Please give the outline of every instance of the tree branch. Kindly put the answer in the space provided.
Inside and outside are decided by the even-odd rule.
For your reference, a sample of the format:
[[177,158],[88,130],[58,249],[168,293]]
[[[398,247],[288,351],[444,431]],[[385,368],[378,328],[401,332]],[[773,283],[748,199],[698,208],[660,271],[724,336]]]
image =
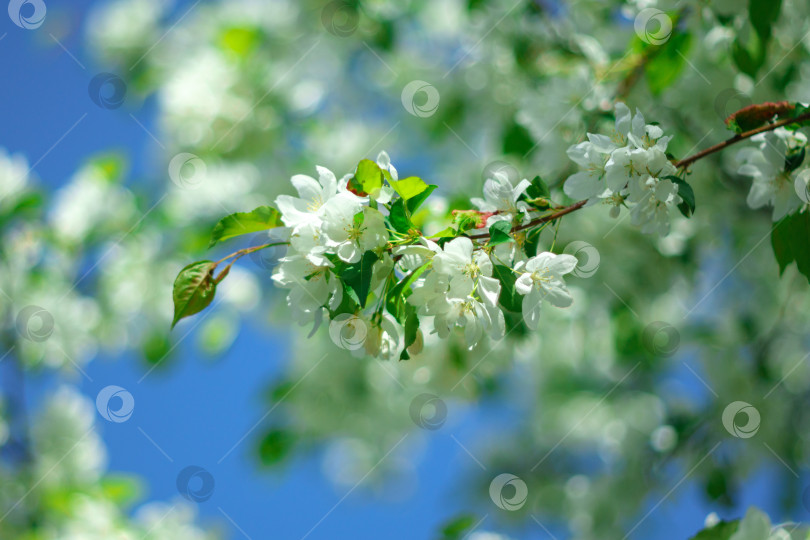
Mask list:
[[747,139],[764,132],[771,131],[789,124],[810,120],[810,111],[794,118],[790,118],[782,120],[751,130],[736,135],[722,142],[712,146],[682,160],[675,162],[674,165],[679,168],[686,168],[693,163],[707,156],[722,150],[736,143]]
[[[545,222],[551,221],[582,208],[587,202],[587,200],[582,200],[551,214],[537,218],[525,224],[516,226],[512,228],[512,233],[516,232],[534,227]],[[467,237],[474,240],[476,239],[489,238],[489,232],[485,232],[477,235],[467,235]]]

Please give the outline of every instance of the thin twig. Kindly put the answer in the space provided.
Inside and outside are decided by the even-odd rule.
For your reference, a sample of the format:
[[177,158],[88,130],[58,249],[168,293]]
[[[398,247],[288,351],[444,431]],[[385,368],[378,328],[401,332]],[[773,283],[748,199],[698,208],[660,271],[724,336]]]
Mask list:
[[810,112],[808,112],[793,118],[788,118],[769,124],[736,135],[726,140],[679,161],[675,162],[674,165],[679,168],[685,168],[702,158],[722,150],[729,146],[752,137],[758,134],[774,130],[780,127],[794,123],[810,120]]
[[[512,228],[512,232],[518,232],[522,230],[528,229],[545,222],[551,221],[582,208],[587,202],[587,200],[582,200],[551,214],[531,220],[530,222],[525,224],[516,226]],[[467,235],[468,238],[473,239],[489,238],[489,232],[474,235]]]

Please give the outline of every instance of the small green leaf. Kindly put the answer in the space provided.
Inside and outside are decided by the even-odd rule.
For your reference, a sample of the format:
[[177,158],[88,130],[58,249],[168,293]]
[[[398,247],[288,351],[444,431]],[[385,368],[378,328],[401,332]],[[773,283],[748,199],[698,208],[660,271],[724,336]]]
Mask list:
[[787,216],[776,224],[773,229],[771,235],[772,246],[781,274],[791,262],[796,262],[799,271],[810,280],[810,240],[810,212],[802,212]]
[[407,312],[405,298],[410,295],[411,291],[410,287],[428,267],[427,263],[412,271],[404,277],[389,290],[386,300],[386,306],[389,312],[398,320],[404,318]]
[[404,360],[410,358],[407,350],[416,340],[419,327],[419,319],[415,307],[410,304],[405,303],[404,346],[400,359]]
[[212,247],[218,243],[237,236],[270,229],[283,226],[280,214],[276,209],[269,206],[261,206],[249,212],[235,213],[230,215],[220,220],[213,229],[212,235],[208,248]]
[[550,198],[550,189],[540,176],[535,176],[530,185],[525,191],[529,200],[541,198],[546,199]]
[[408,200],[406,206],[408,210],[413,215],[421,205],[428,197],[438,186],[431,184],[426,188],[418,194]]
[[341,277],[348,286],[356,293],[361,307],[365,307],[370,288],[371,281],[373,273],[373,265],[380,258],[377,254],[371,251],[366,251],[359,262],[348,265],[342,273]]
[[393,228],[398,232],[405,234],[407,234],[413,226],[407,211],[405,204],[405,199],[399,198],[391,205],[388,218]]
[[493,275],[498,279],[501,285],[501,290],[499,298],[499,302],[503,307],[509,311],[520,313],[522,312],[523,297],[515,291],[515,286],[516,276],[512,269],[503,265],[493,265]]
[[792,172],[800,167],[804,161],[806,153],[805,147],[801,147],[800,149],[791,153],[786,156],[785,161],[785,167],[784,169],[786,173]]
[[524,244],[524,250],[526,254],[529,258],[536,256],[539,246],[539,241],[541,232],[541,228],[536,228],[529,230],[526,234],[526,238]]
[[503,154],[510,154],[524,157],[532,151],[536,146],[534,139],[529,131],[522,125],[513,120],[505,129],[502,140],[502,148]]
[[173,291],[174,314],[172,328],[183,318],[196,314],[206,308],[213,300],[216,290],[216,285],[213,274],[217,264],[211,261],[199,261],[188,265],[181,270],[174,283]]
[[488,244],[492,246],[501,244],[512,241],[511,232],[511,223],[507,221],[498,221],[489,227],[490,238]]
[[432,239],[439,238],[453,238],[457,236],[458,231],[452,227],[448,227],[428,237]]
[[750,32],[747,43],[743,43],[739,34],[732,44],[731,52],[733,61],[740,71],[755,79],[759,69],[764,65],[767,55],[767,42],[762,40],[756,32]]
[[770,38],[772,34],[772,28],[775,22],[778,20],[781,8],[782,0],[749,0],[748,10],[749,12],[749,21],[763,42],[767,42]]
[[684,68],[691,43],[691,34],[676,30],[666,42],[660,46],[660,50],[651,56],[644,69],[646,80],[649,88],[653,95],[658,95],[673,84]]
[[684,216],[688,218],[695,212],[696,202],[694,192],[691,186],[684,180],[676,176],[667,176],[664,178],[670,180],[677,185],[679,195],[683,200],[678,206],[679,209]]
[[401,180],[395,181],[392,180],[390,183],[393,189],[404,199],[409,200],[425,191],[428,187],[428,184],[418,177],[412,176]]
[[383,172],[375,162],[367,159],[364,159],[359,162],[355,173],[349,182],[349,189],[358,195],[363,196],[373,193],[381,188],[383,184]]
[[774,227],[771,233],[771,241],[774,254],[779,267],[779,272],[781,276],[789,264],[796,259],[792,251],[791,240],[791,228],[788,222],[789,218],[785,218],[777,223]]

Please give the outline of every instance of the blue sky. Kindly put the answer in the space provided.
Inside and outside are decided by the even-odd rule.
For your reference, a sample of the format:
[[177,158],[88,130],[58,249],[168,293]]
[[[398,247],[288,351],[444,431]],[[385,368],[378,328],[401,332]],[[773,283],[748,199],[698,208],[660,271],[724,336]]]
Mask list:
[[[110,456],[110,470],[140,475],[146,482],[148,499],[177,498],[176,476],[188,464],[208,469],[217,483],[212,498],[198,506],[204,522],[221,524],[234,539],[245,537],[229,518],[250,538],[300,538],[317,525],[308,538],[375,538],[406,539],[434,537],[439,524],[464,508],[464,474],[476,472],[477,466],[454,440],[453,436],[473,447],[483,428],[505,420],[510,407],[451,408],[453,430],[431,432],[424,458],[418,465],[416,489],[401,501],[378,497],[361,486],[347,495],[348,488],[335,487],[323,475],[319,452],[296,457],[285,470],[270,473],[257,469],[255,432],[219,464],[220,457],[265,414],[266,404],[261,397],[267,383],[280,375],[290,358],[285,329],[246,326],[225,356],[215,362],[202,361],[192,345],[184,344],[171,369],[156,371],[139,384],[145,365],[133,355],[97,359],[86,369],[89,379],[80,379],[80,390],[93,399],[101,388],[114,383],[131,391],[137,408],[130,421],[120,424],[99,421]],[[47,21],[37,30],[21,30],[3,15],[0,20],[0,59],[5,80],[0,85],[0,121],[3,135],[0,146],[26,155],[41,183],[51,190],[64,184],[88,155],[113,149],[125,151],[131,165],[130,182],[155,171],[152,160],[160,149],[141,126],[156,133],[154,103],[131,100],[118,110],[99,109],[88,96],[88,83],[101,70],[83,45],[88,7],[101,2],[74,0],[68,3],[49,2]],[[685,539],[698,530],[710,508],[701,496],[701,488],[687,481],[636,530],[635,538]],[[769,470],[762,470],[745,489],[742,502],[774,511],[779,489],[769,481]],[[529,525],[518,534],[522,538],[549,538],[540,528]],[[38,381],[38,400],[55,382],[51,377]],[[490,513],[480,528],[497,529],[492,507],[481,511]],[[649,509],[664,494],[650,496]]]

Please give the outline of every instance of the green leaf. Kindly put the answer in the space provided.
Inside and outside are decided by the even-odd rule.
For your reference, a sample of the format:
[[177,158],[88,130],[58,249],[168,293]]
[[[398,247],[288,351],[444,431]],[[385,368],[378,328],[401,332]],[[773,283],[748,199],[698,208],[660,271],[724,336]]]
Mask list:
[[408,303],[404,303],[405,309],[404,340],[404,348],[400,358],[402,361],[411,358],[407,352],[407,348],[411,346],[416,340],[419,327],[419,319],[415,307]]
[[679,195],[683,200],[678,206],[679,209],[684,216],[688,218],[695,212],[696,206],[696,202],[694,192],[691,186],[684,180],[676,176],[666,176],[665,178],[670,180],[677,185]]
[[691,43],[691,34],[675,31],[667,41],[660,46],[660,50],[652,54],[644,70],[648,86],[653,95],[658,95],[673,84],[684,68]]
[[492,246],[501,244],[512,241],[511,232],[511,223],[507,221],[498,221],[489,227],[490,238],[488,244]]
[[798,151],[794,151],[786,156],[784,169],[786,173],[792,172],[800,167],[804,161],[806,153],[806,147],[801,147]]
[[430,236],[431,239],[438,238],[453,238],[457,236],[458,231],[452,227],[448,227]]
[[522,308],[523,296],[519,294],[515,291],[516,274],[509,267],[502,265],[493,265],[493,275],[498,279],[501,285],[501,290],[499,298],[499,303],[506,309],[513,312],[522,313]]
[[503,154],[512,154],[524,157],[534,149],[536,145],[529,131],[523,126],[515,121],[513,121],[506,129],[503,135],[502,146]]
[[374,263],[379,260],[379,256],[375,253],[371,251],[366,251],[359,262],[347,266],[340,276],[349,287],[356,293],[360,306],[364,308],[368,297],[373,272],[372,271]]
[[550,190],[548,186],[542,179],[540,176],[535,176],[531,182],[531,185],[527,188],[526,193],[528,199],[536,199],[541,198],[546,199],[550,198]]
[[406,304],[404,300],[411,292],[411,286],[428,267],[428,263],[427,263],[414,270],[405,276],[395,285],[391,287],[387,295],[386,306],[389,311],[398,321],[406,316]]
[[409,200],[425,191],[428,187],[428,184],[424,182],[420,177],[412,176],[401,180],[395,181],[390,181],[392,188],[404,199]]
[[786,217],[777,223],[771,233],[772,246],[781,274],[791,262],[796,262],[799,271],[810,280],[810,232],[810,212],[805,212],[794,214]]
[[539,246],[539,241],[541,232],[541,228],[530,229],[526,234],[526,238],[524,244],[524,250],[526,254],[529,258],[536,256]]
[[249,212],[235,213],[230,215],[220,220],[213,229],[212,235],[208,248],[212,247],[218,243],[229,239],[238,236],[283,226],[280,214],[276,209],[269,206],[261,206]]
[[413,215],[421,205],[428,197],[438,186],[431,184],[426,188],[418,194],[408,200],[406,206],[407,210]]
[[782,0],[749,0],[748,10],[749,12],[749,21],[763,42],[767,42],[770,38],[772,34],[772,27],[779,17],[781,8]]
[[360,196],[364,196],[379,190],[383,184],[383,172],[375,162],[367,159],[364,159],[359,162],[355,173],[349,182],[349,189]]
[[292,433],[281,429],[275,429],[268,432],[262,439],[259,446],[259,457],[263,465],[268,466],[272,466],[277,464],[287,457],[295,444],[295,438]]
[[217,264],[211,261],[199,261],[188,265],[181,270],[174,283],[173,291],[174,314],[172,328],[183,318],[196,314],[206,308],[213,300],[216,290],[216,285],[213,274]]
[[405,204],[405,199],[399,198],[391,205],[388,218],[393,228],[398,232],[405,234],[406,235],[413,226],[407,211]]
[[393,295],[403,295],[408,296],[407,292],[413,284],[428,267],[430,263],[425,263],[405,276],[391,289],[390,294]]
[[443,536],[442,540],[459,540],[464,537],[464,533],[476,523],[476,517],[471,515],[463,515],[454,518],[442,526],[441,533]]
[[756,74],[764,64],[766,59],[767,43],[760,38],[758,34],[756,32],[749,34],[747,43],[742,43],[739,34],[732,44],[731,52],[733,61],[739,70],[753,78],[756,78]]

